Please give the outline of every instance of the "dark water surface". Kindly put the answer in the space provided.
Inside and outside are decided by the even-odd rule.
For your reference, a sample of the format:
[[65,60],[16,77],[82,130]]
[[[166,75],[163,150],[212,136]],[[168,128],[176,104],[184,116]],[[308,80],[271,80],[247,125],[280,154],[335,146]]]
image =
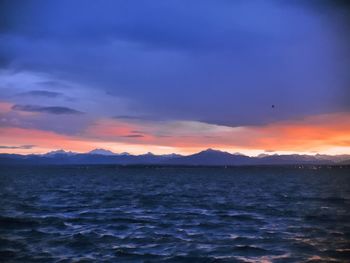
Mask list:
[[0,262],[333,262],[350,262],[350,168],[324,168],[316,170],[277,167],[273,168],[185,168],[89,166],[53,167],[0,168]]

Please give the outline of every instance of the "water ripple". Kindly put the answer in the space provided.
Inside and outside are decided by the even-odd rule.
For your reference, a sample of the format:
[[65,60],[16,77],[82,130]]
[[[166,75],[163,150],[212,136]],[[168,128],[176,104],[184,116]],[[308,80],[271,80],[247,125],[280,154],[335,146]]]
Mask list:
[[0,262],[180,262],[345,262],[350,260],[350,182],[349,169],[329,170],[318,169],[317,172],[290,168],[281,169],[267,168],[256,169],[242,168],[215,169],[211,168],[122,168],[93,166],[87,169],[72,166],[68,167],[1,168],[0,173]]

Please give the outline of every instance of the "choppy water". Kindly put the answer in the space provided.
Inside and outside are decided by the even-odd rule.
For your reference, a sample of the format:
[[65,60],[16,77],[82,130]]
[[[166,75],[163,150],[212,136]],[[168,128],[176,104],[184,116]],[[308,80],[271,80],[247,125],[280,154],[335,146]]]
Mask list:
[[0,168],[0,262],[181,262],[323,262],[350,262],[350,169],[332,169],[324,168],[319,170],[283,168],[120,168],[111,166],[75,167]]

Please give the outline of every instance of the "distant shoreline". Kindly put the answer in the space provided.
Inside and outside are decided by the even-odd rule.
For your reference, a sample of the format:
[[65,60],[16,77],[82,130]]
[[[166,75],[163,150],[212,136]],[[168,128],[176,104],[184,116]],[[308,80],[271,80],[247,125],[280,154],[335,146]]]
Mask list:
[[43,168],[47,167],[48,168],[66,168],[88,169],[91,168],[110,168],[125,169],[129,168],[142,169],[175,169],[188,168],[199,169],[203,168],[208,169],[239,169],[243,168],[252,169],[268,169],[272,168],[293,169],[305,169],[309,170],[330,169],[350,169],[350,164],[343,165],[335,164],[331,165],[323,164],[319,165],[307,164],[300,165],[296,164],[285,164],[265,165],[267,164],[259,165],[177,165],[155,164],[96,164],[0,164],[0,168],[14,168],[12,167],[25,168],[31,167],[35,168],[37,167]]
[[210,149],[190,155],[185,156],[176,154],[160,155],[155,155],[151,153],[140,155],[132,155],[127,153],[121,154],[114,154],[76,153],[61,151],[56,151],[40,155],[0,154],[0,165],[117,165],[124,166],[128,165],[157,166],[200,166],[207,167],[214,166],[218,167],[233,166],[300,166],[304,165],[319,166],[339,166],[350,165],[350,155],[301,155],[297,154],[283,155],[265,155],[252,157],[237,153],[233,154],[226,152]]

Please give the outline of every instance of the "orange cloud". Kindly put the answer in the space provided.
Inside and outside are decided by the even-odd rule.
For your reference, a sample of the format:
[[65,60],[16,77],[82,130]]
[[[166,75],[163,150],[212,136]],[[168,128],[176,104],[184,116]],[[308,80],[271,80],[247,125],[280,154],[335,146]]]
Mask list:
[[146,133],[142,132],[143,126],[139,124],[133,123],[129,123],[117,120],[103,119],[99,120],[88,128],[84,133],[85,136],[92,138],[96,138],[109,141],[116,141],[127,142],[131,140],[136,141],[142,143],[150,142],[154,142],[151,135]]
[[350,147],[350,113],[337,113],[335,114],[329,114],[310,116],[301,121],[287,122],[282,122],[261,127],[255,127],[248,130],[252,136],[252,140],[249,146],[254,147],[259,146],[266,149],[270,149],[294,151],[303,151],[307,150],[320,151],[331,147],[338,146]]
[[2,152],[23,154],[40,153],[44,153],[52,150],[61,149],[78,152],[86,152],[96,148],[103,148],[111,150],[115,152],[122,152],[127,151],[136,154],[141,154],[150,151],[157,154],[163,154],[173,152],[186,153],[179,149],[171,147],[164,147],[164,146],[148,144],[147,146],[140,144],[114,141],[104,138],[97,138],[74,136],[67,136],[48,131],[10,127],[0,127],[0,145],[8,146],[35,145],[34,149],[1,149]]
[[[43,149],[69,149],[73,150],[82,151],[86,150],[90,148],[88,144],[84,139],[56,134],[56,133],[48,131],[37,130],[33,129],[27,129],[11,127],[0,127],[0,143],[3,145],[14,145],[31,144],[37,146],[36,151],[41,153]],[[19,152],[23,152],[23,150],[13,150],[14,153]]]
[[[304,119],[300,120],[279,122],[262,126],[250,126],[234,128],[213,125],[193,122],[167,123],[143,123],[141,124],[111,121],[102,122],[93,129],[90,130],[90,134],[95,132],[95,136],[102,137],[121,136],[134,130],[142,130],[146,132],[145,138],[134,140],[142,147],[146,148],[149,144],[172,147],[184,151],[191,149],[195,151],[201,149],[209,147],[229,150],[234,151],[238,150],[243,151],[259,150],[262,151],[266,150],[303,152],[320,151],[326,152],[328,148],[341,147],[347,151],[346,147],[350,147],[350,113],[336,113],[334,114],[327,114],[310,116]],[[156,134],[161,133],[165,134],[163,137]]]
[[0,113],[5,113],[11,111],[13,104],[11,103],[5,102],[1,102],[0,100]]
[[[147,122],[138,123],[104,119],[98,121],[87,129],[79,136],[68,136],[41,130],[6,127],[0,128],[0,144],[5,145],[17,145],[30,144],[37,145],[36,152],[42,152],[61,148],[81,152],[88,151],[96,147],[102,147],[118,152],[127,151],[138,154],[150,151],[157,153],[168,153],[172,152],[191,153],[210,147],[234,152],[238,151],[248,154],[257,154],[266,150],[306,153],[316,152],[337,154],[350,153],[350,113],[337,113],[311,116],[301,120],[279,122],[262,126],[250,126],[234,128],[193,122],[180,122],[178,126],[176,122]],[[25,150],[17,149],[12,152],[25,152]],[[126,136],[142,133],[142,136]],[[27,149],[26,154],[34,150]]]

